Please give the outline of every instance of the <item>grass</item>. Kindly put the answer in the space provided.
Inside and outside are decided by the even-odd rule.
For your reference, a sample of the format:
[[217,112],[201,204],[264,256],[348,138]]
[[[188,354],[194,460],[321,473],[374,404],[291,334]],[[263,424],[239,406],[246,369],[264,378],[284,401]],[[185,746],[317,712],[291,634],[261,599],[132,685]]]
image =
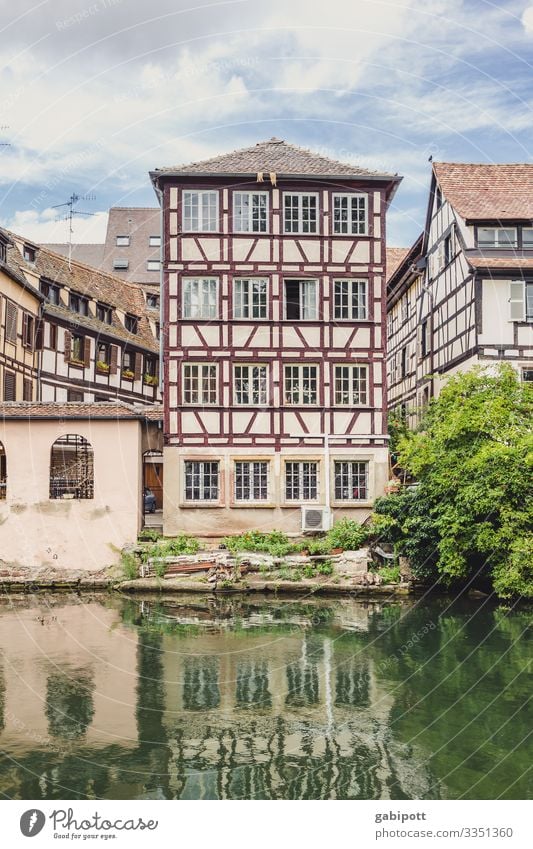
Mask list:
[[127,553],[123,552],[121,555],[121,564],[124,574],[125,578],[128,580],[132,580],[138,577],[138,564],[137,557],[131,553]]
[[195,554],[199,551],[200,545],[196,538],[182,534],[177,537],[172,539],[162,539],[144,550],[141,556],[142,562],[145,563],[151,558],[163,559],[163,558],[187,554]]

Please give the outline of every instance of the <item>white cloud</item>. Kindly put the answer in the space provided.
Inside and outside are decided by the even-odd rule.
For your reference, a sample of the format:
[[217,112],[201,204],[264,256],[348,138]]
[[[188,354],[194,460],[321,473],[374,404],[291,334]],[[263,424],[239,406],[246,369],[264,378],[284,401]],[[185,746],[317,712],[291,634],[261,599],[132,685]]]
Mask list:
[[524,10],[521,20],[525,30],[529,35],[533,35],[533,5]]
[[[65,243],[68,239],[68,222],[64,220],[59,220],[58,209],[46,208],[42,212],[32,209],[18,210],[8,221],[2,222],[2,226],[17,234],[24,236],[38,243]],[[107,225],[108,213],[101,210],[89,218],[83,218],[75,219],[73,223],[73,243],[104,243]]]

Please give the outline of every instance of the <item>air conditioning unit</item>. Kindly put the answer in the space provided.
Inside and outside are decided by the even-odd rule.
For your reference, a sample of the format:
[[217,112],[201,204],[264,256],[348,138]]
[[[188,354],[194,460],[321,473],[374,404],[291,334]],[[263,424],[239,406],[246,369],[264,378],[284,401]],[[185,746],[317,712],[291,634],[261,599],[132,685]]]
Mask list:
[[329,509],[323,506],[307,505],[303,505],[301,509],[302,513],[302,531],[307,532],[318,532],[330,530],[331,525],[331,513]]

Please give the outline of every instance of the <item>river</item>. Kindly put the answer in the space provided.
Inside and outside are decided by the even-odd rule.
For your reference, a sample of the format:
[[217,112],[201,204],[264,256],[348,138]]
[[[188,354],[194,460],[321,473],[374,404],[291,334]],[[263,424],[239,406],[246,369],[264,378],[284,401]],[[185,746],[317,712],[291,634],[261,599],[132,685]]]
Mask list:
[[533,797],[531,733],[531,618],[529,610],[496,605],[490,600],[455,600],[444,598],[361,601],[356,598],[313,598],[237,596],[124,597],[46,594],[0,598],[0,793],[4,799],[240,799],[521,799]]

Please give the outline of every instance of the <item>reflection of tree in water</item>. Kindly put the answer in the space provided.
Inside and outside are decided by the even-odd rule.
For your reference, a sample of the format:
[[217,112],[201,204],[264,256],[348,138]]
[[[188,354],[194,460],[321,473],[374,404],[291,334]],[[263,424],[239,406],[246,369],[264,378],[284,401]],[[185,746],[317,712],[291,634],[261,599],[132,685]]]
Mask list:
[[285,702],[287,706],[298,707],[313,705],[317,704],[319,700],[319,675],[316,660],[317,656],[320,652],[315,640],[313,655],[310,655],[307,636],[303,637],[300,660],[289,663],[286,667],[287,685],[287,694]]
[[341,661],[336,670],[335,705],[338,706],[365,707],[369,705],[369,692],[370,678],[367,667],[362,668],[361,663],[352,658],[346,661]]
[[94,687],[92,672],[85,670],[76,670],[71,669],[51,672],[47,679],[46,702],[46,714],[48,721],[50,735],[54,737],[62,737],[66,739],[76,739],[84,735],[93,718],[94,710],[92,691]]
[[206,656],[184,658],[183,671],[183,704],[185,709],[193,711],[211,709],[219,706],[220,702],[219,673],[219,667],[218,658]]
[[272,703],[272,697],[269,690],[268,663],[264,660],[247,660],[239,662],[237,666],[236,683],[236,702],[239,707],[263,706],[264,707],[270,707]]

